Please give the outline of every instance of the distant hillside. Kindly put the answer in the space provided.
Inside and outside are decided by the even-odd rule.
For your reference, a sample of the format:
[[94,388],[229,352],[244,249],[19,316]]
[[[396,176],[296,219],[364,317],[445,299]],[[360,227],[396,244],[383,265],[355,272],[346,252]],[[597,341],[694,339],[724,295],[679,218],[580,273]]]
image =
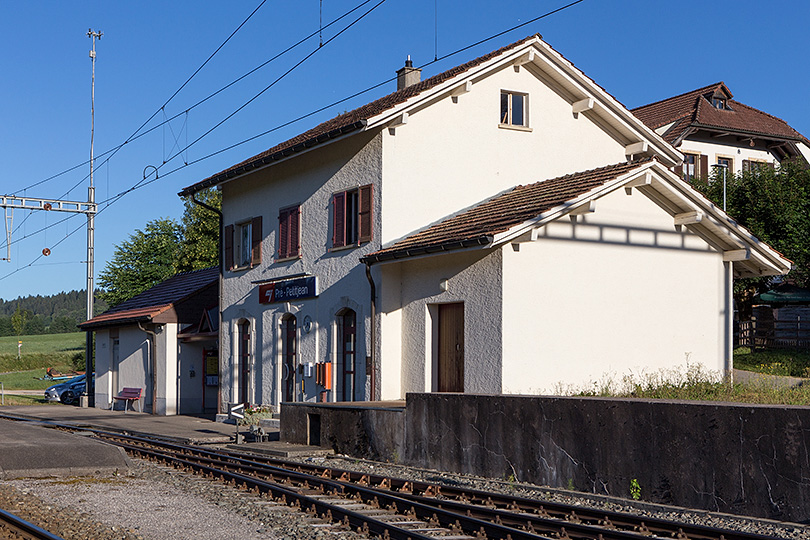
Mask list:
[[[11,300],[0,299],[0,336],[8,336],[16,334],[12,325],[11,318],[18,308],[27,313],[24,335],[48,334],[73,332],[77,331],[76,325],[86,320],[86,296],[84,291],[61,292],[55,295],[45,296],[40,295],[21,297]],[[97,291],[94,303],[94,311],[97,315],[108,308],[107,303],[98,298]]]

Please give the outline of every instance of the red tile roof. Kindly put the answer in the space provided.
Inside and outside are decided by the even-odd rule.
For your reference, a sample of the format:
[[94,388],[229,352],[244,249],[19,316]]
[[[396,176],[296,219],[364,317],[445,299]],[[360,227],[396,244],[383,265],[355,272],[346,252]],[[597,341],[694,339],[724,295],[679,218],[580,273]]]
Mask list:
[[[653,130],[674,122],[676,123],[664,132],[663,138],[671,143],[678,141],[690,128],[695,127],[755,135],[767,138],[808,142],[804,136],[789,126],[785,121],[764,112],[731,99],[732,94],[722,81],[702,88],[634,109],[630,111]],[[718,91],[728,96],[728,105],[731,110],[719,110],[711,104],[711,97]]]
[[404,102],[413,97],[469,70],[540,36],[532,35],[506,46],[376,100],[351,111],[326,121],[301,134],[182,190],[178,195],[185,196],[214,185],[224,180],[288,156],[293,153],[315,146],[327,140],[362,128],[369,119]]
[[170,309],[177,303],[188,298],[214,283],[219,279],[219,270],[217,266],[204,269],[180,273],[129,299],[117,305],[88,321],[82,323],[78,326],[85,330],[117,324],[131,323],[150,320]]
[[470,209],[399,241],[389,247],[369,254],[362,261],[371,263],[463,248],[490,244],[496,234],[504,232],[515,226],[538,217],[542,214],[629,172],[652,160],[652,157],[640,160],[621,163],[547,180],[524,186],[518,186]]

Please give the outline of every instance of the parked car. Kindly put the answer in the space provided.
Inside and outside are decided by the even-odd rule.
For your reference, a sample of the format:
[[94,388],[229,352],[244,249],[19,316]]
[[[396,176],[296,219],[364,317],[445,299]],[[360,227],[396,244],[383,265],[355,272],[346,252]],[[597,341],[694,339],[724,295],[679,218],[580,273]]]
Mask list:
[[85,392],[85,375],[80,375],[61,383],[51,386],[45,390],[45,398],[49,401],[60,401],[65,404],[72,404],[77,401],[78,397]]

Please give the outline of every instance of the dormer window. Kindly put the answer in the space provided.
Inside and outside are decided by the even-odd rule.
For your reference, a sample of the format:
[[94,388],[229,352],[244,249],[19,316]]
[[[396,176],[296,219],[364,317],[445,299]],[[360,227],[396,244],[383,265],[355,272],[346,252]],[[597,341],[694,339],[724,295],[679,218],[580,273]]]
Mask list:
[[722,110],[727,110],[728,108],[727,103],[727,99],[723,97],[720,97],[716,96],[712,98],[712,105],[716,108]]

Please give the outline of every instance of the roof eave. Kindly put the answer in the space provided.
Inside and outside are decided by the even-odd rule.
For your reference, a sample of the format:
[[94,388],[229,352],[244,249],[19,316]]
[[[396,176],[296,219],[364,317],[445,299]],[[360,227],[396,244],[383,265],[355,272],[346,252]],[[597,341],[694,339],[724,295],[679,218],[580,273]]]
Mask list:
[[291,147],[280,150],[264,157],[249,161],[241,166],[215,175],[182,190],[177,194],[182,197],[188,196],[203,190],[217,185],[270,165],[276,162],[284,160],[292,156],[326,144],[351,133],[364,129],[368,123],[365,118],[352,123],[342,126],[324,134],[308,139]]
[[466,250],[471,249],[479,249],[489,247],[493,244],[493,237],[489,235],[458,241],[448,242],[413,248],[405,248],[394,251],[377,254],[370,254],[359,259],[363,264],[370,265],[381,263],[399,261],[405,259],[413,259],[445,252]]

